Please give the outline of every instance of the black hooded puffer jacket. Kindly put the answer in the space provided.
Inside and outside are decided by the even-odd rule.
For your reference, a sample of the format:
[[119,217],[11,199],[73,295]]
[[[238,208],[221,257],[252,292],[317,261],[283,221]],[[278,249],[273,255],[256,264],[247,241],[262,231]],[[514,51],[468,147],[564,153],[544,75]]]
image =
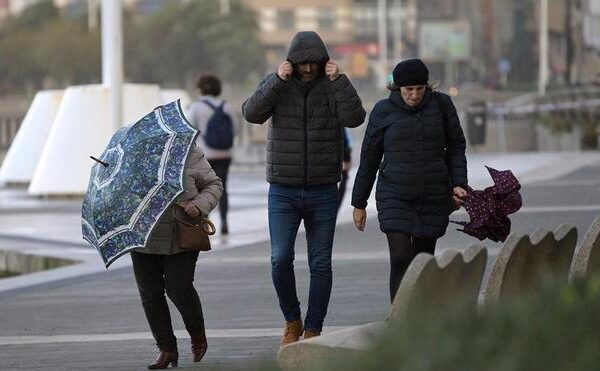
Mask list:
[[271,183],[295,186],[307,186],[331,184],[340,181],[343,150],[341,126],[356,127],[363,123],[366,115],[356,91],[346,76],[342,75],[333,82],[325,75],[325,65],[329,59],[324,43],[315,32],[298,32],[291,43],[287,59],[294,65],[310,62],[320,64],[320,75],[310,82],[303,82],[296,75],[288,81],[281,80],[275,72],[265,76],[254,93],[243,103],[242,110],[245,119],[252,123],[262,124],[272,117],[268,127],[267,148],[267,181]]

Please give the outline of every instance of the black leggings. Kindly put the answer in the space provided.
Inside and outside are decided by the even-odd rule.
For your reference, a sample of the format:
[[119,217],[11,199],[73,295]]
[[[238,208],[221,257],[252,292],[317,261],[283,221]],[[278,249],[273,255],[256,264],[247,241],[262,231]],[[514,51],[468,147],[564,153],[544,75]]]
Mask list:
[[223,192],[218,204],[222,225],[227,225],[228,201],[227,183],[229,168],[231,164],[231,158],[226,159],[209,159],[208,161],[218,177],[221,178],[223,186]]
[[139,253],[134,251],[131,256],[135,278],[139,291],[144,311],[152,333],[160,351],[177,351],[177,341],[173,331],[169,308],[165,296],[165,291],[182,316],[185,327],[190,334],[196,334],[204,331],[204,321],[201,303],[196,290],[193,285],[194,274],[199,252],[183,252],[172,255],[163,255]]
[[386,233],[388,241],[390,256],[390,280],[389,285],[391,302],[393,302],[395,296],[401,281],[408,267],[414,258],[418,253],[425,252],[433,255],[437,239],[431,238],[411,236],[405,233],[399,232]]

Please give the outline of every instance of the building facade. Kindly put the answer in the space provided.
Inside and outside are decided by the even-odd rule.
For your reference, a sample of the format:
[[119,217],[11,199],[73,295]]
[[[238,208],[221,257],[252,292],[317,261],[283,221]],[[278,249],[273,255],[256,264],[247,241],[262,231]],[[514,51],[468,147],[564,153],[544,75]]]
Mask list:
[[[269,70],[273,70],[284,60],[290,40],[296,32],[303,30],[314,30],[322,37],[328,47],[330,54],[352,78],[355,83],[367,85],[371,84],[377,79],[379,66],[378,61],[381,46],[378,33],[379,17],[377,0],[307,0],[292,2],[283,2],[276,0],[244,0],[245,3],[257,13],[260,30],[260,39],[267,48],[266,62]],[[390,69],[403,56],[416,56],[416,27],[417,23],[416,10],[416,0],[387,0],[385,10],[387,25],[387,41],[388,59],[385,68]]]

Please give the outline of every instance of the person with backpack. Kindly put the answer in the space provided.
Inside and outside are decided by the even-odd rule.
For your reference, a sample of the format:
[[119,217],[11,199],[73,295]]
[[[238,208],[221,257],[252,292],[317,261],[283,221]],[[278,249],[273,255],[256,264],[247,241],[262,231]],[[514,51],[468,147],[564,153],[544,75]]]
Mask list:
[[203,150],[209,163],[223,183],[223,193],[219,202],[219,209],[221,220],[221,234],[226,236],[229,232],[227,216],[229,207],[227,187],[228,172],[232,161],[232,150],[235,131],[237,124],[237,116],[230,104],[217,98],[221,93],[221,82],[215,75],[203,74],[197,79],[197,84],[201,97],[190,105],[187,116],[190,121],[200,132],[197,143]]
[[[266,146],[267,155],[266,166],[267,180],[270,184],[268,199],[268,213],[271,248],[271,274],[285,322],[281,346],[298,341],[303,334],[305,339],[320,335],[327,310],[332,286],[332,268],[331,260],[338,205],[338,193],[337,184],[340,180],[342,169],[343,146],[342,127],[359,127],[364,121],[366,114],[359,96],[347,76],[341,73],[337,64],[330,60],[326,47],[319,35],[311,30],[296,33],[290,45],[286,60],[281,63],[277,72],[266,75],[251,96],[243,103],[242,110],[245,119],[251,123],[262,124],[270,118]],[[297,295],[294,269],[295,241],[299,226],[303,220],[306,231],[310,283],[308,305],[304,324],[301,317],[301,309]]]
[[391,267],[389,287],[392,303],[403,276],[414,257],[421,252],[434,254],[437,239],[444,235],[449,222],[449,214],[456,209],[466,195],[467,175],[466,142],[454,104],[448,95],[434,91],[428,86],[429,72],[425,64],[419,59],[408,59],[397,64],[393,71],[393,82],[388,87],[391,92],[388,98],[379,101],[372,110],[362,145],[360,163],[352,192],[353,217],[356,228],[361,231],[365,230],[367,216],[366,207],[377,173],[379,173],[376,191],[376,203],[380,228],[387,236]]

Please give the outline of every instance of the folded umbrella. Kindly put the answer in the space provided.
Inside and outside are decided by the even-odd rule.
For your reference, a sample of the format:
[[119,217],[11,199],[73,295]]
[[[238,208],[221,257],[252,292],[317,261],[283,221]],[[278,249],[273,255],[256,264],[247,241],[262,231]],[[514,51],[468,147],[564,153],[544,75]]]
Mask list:
[[456,224],[462,225],[463,229],[458,230],[482,240],[488,238],[496,242],[501,241],[505,241],[510,232],[511,222],[507,215],[514,213],[520,209],[522,205],[522,199],[519,191],[521,186],[514,174],[509,170],[500,171],[486,166],[494,182],[493,186],[488,187],[483,190],[474,190],[468,186],[464,186],[467,192],[467,196],[463,204],[470,218],[470,222],[460,222],[452,221]]
[[143,247],[161,216],[184,190],[182,182],[184,165],[198,133],[185,119],[179,100],[157,108],[132,125],[121,129],[114,134],[104,152],[92,169],[89,185],[82,207],[82,230],[83,238],[97,249],[107,267],[119,257],[135,248]]

